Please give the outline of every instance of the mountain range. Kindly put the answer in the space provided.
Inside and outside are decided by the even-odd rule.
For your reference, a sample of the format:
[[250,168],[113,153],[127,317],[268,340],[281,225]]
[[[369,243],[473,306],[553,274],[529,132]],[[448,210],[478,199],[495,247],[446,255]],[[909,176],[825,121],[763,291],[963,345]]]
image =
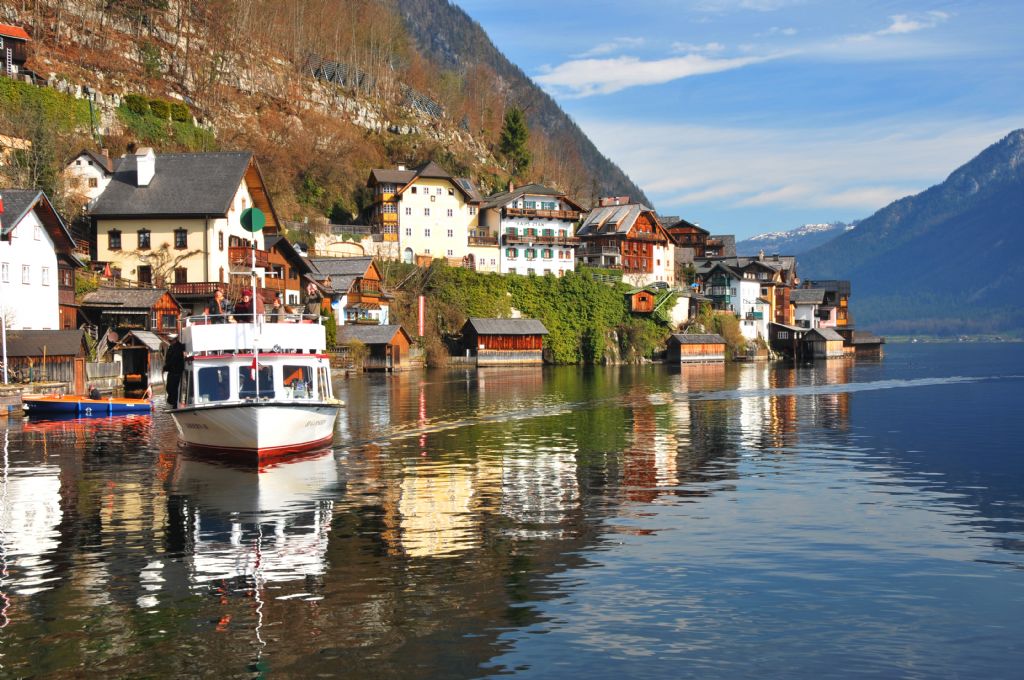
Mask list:
[[1024,270],[1024,132],[1017,129],[950,174],[944,182],[915,195],[899,199],[860,222],[851,230],[801,255],[798,271],[803,279],[850,279],[853,283],[851,302],[857,326],[888,333],[953,335],[976,333],[1020,334],[1024,329],[1024,305],[1017,297]]
[[788,231],[777,231],[760,234],[736,243],[737,254],[741,256],[753,256],[762,251],[768,254],[778,254],[799,255],[819,246],[854,228],[857,225],[840,222],[807,224]]

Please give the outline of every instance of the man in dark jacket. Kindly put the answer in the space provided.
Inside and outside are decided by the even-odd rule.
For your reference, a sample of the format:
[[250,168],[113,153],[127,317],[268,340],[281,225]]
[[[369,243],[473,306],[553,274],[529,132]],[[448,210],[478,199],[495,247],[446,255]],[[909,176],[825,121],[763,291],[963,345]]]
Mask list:
[[168,405],[172,408],[177,408],[180,388],[181,378],[185,369],[185,346],[176,335],[165,353],[163,369],[167,375],[165,383],[167,394]]

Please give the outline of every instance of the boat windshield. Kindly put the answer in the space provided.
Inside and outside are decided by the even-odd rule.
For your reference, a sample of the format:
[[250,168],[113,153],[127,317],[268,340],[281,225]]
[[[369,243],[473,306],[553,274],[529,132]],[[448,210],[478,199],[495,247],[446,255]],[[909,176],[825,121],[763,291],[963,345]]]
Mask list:
[[197,372],[197,381],[199,401],[206,402],[224,401],[230,399],[230,379],[228,367],[224,366],[200,368]]
[[[276,394],[274,387],[273,370],[272,366],[264,366],[260,365],[258,372],[252,370],[252,366],[238,366],[239,397],[243,399],[249,399],[257,397],[264,398],[275,398]],[[258,383],[258,395],[257,392],[257,381]]]

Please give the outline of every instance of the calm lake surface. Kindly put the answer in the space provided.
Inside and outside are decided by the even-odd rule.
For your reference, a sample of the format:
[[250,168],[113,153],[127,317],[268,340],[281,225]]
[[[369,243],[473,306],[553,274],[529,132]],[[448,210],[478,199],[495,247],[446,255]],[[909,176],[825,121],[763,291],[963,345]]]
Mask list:
[[468,678],[513,674],[524,677],[1020,678],[1024,672],[1024,344],[891,345],[883,362],[834,361],[818,366],[639,367],[456,370],[340,379],[336,390],[346,402],[332,450],[258,472],[181,455],[164,406],[151,418],[52,422],[12,421],[0,432],[4,447],[0,503],[0,677],[217,677]]

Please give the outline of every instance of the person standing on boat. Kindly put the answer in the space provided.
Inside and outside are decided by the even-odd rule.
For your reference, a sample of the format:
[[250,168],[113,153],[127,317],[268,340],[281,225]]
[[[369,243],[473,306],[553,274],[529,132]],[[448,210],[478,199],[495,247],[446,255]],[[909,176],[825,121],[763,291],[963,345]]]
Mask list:
[[214,296],[209,303],[203,314],[209,317],[209,323],[226,323],[228,311],[227,305],[224,299],[224,292],[219,288],[214,291]]
[[167,403],[172,408],[177,408],[180,389],[181,379],[185,369],[185,346],[178,337],[174,336],[172,342],[165,353],[163,370],[167,375],[165,382],[167,394]]
[[233,316],[238,323],[252,323],[253,319],[254,305],[252,299],[252,290],[247,288],[242,291],[241,300],[234,305]]
[[322,297],[316,285],[310,282],[307,287],[305,300],[306,306],[305,312],[308,314],[320,316],[322,309]]
[[275,292],[274,295],[271,307],[271,320],[276,323],[280,323],[284,321],[284,305],[280,293]]

